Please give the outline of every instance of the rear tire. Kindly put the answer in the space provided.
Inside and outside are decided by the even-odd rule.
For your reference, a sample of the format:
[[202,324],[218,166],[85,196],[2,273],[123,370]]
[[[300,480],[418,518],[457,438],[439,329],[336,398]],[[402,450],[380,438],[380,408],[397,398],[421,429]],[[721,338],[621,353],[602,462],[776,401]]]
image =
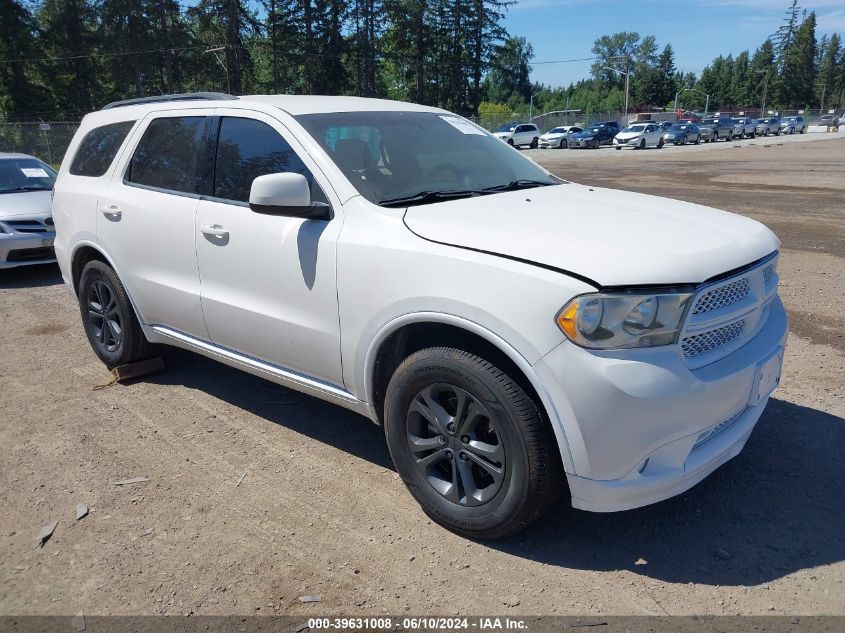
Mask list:
[[397,470],[411,493],[431,519],[456,533],[475,538],[502,538],[522,530],[539,517],[553,502],[564,483],[555,438],[537,406],[511,377],[478,356],[453,348],[440,347],[422,350],[413,354],[400,364],[391,379],[387,390],[384,415],[389,449]]
[[695,145],[699,145],[701,141],[701,137],[702,136],[698,135],[694,143]]
[[530,147],[531,149],[535,149],[538,147],[539,141],[537,137],[535,137],[531,142]]
[[123,284],[113,269],[108,264],[94,259],[85,266],[80,277],[78,298],[84,330],[94,352],[106,366],[110,368],[135,362],[155,355],[158,348],[147,341],[141,328]]

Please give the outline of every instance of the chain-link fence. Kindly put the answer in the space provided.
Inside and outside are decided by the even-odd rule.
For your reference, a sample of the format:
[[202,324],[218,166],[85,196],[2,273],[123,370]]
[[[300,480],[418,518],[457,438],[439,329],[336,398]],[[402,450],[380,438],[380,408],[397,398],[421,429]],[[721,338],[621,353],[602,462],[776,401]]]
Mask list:
[[79,126],[79,122],[56,122],[14,123],[0,121],[0,152],[14,152],[32,155],[53,166],[58,167],[75,133]]

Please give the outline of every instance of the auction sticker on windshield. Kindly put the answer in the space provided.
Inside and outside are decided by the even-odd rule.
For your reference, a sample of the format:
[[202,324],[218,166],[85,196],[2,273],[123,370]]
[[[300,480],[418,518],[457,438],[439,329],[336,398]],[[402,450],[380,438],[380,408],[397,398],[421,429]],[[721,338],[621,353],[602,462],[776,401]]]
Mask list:
[[440,116],[440,118],[460,131],[464,134],[471,135],[484,135],[484,133],[469,122],[458,117],[452,116]]
[[47,172],[42,168],[21,168],[21,172],[28,178],[48,178],[49,176]]

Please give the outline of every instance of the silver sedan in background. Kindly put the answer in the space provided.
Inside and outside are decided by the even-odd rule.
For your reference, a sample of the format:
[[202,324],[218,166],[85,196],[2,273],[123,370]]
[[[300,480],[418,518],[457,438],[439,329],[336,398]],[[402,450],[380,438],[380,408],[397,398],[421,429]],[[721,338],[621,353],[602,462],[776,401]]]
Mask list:
[[0,269],[32,264],[56,262],[53,247],[55,235],[51,206],[51,194],[57,174],[51,167],[34,157],[22,154],[0,153]]

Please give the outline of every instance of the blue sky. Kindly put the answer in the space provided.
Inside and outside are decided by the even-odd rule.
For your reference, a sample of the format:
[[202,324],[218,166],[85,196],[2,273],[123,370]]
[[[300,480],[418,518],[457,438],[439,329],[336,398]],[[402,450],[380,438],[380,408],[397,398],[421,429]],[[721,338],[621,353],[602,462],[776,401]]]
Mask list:
[[[554,86],[563,86],[589,75],[590,61],[541,65],[537,62],[590,57],[593,41],[601,35],[621,31],[635,31],[642,35],[654,34],[661,49],[668,42],[674,48],[676,65],[680,70],[699,72],[718,54],[737,54],[747,49],[752,53],[781,23],[786,10],[791,4],[790,0],[521,0],[507,11],[504,24],[511,34],[525,37],[534,46],[533,80]],[[799,6],[818,15],[817,38],[826,33],[845,33],[845,0],[799,0]]]

